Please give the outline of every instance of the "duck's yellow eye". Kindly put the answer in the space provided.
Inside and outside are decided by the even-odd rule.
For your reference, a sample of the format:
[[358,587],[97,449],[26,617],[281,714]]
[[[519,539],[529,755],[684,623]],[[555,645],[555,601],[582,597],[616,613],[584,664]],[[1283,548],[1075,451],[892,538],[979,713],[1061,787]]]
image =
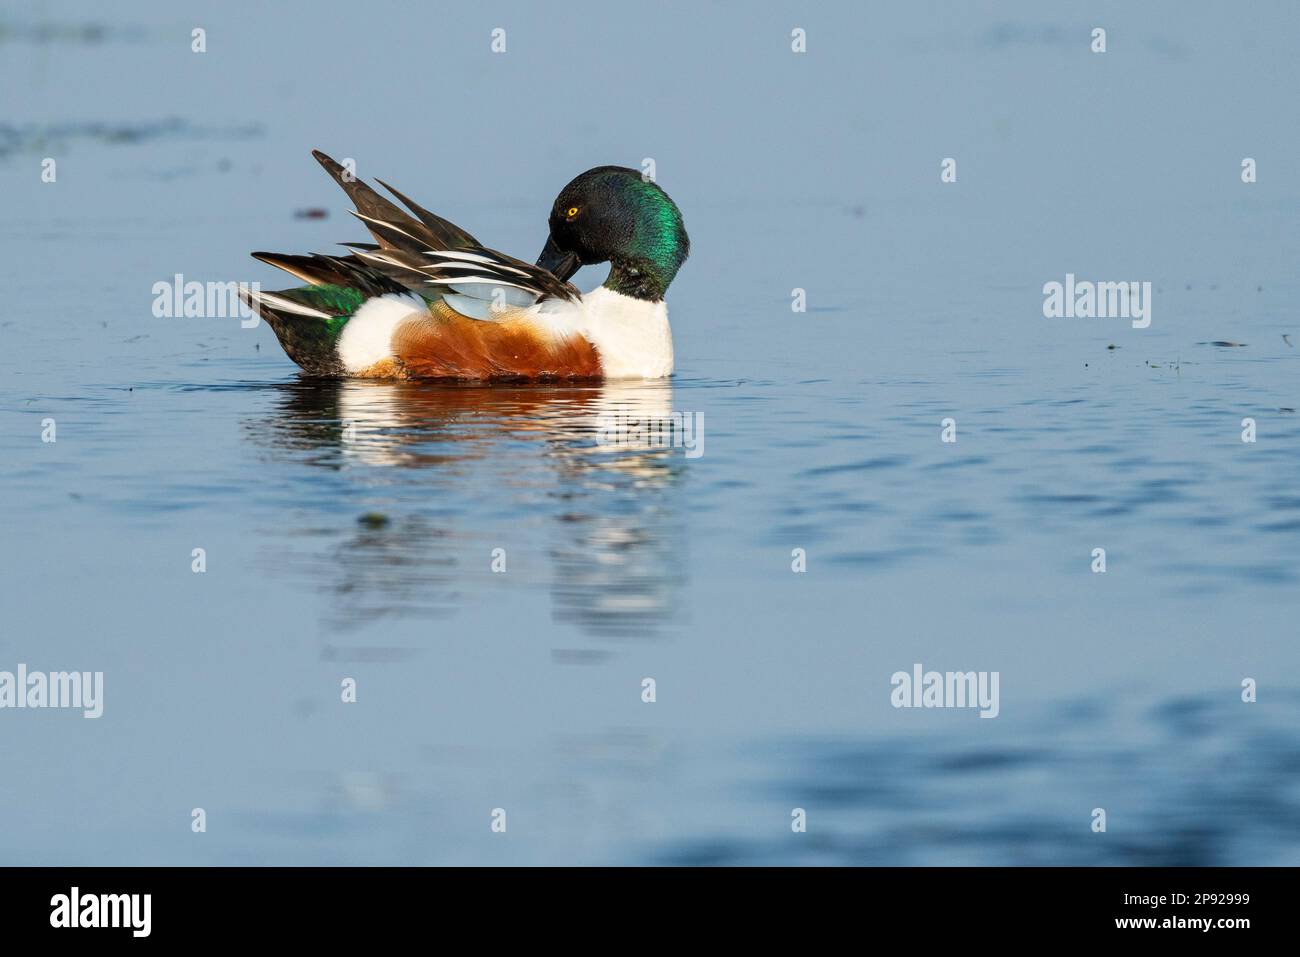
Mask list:
[[574,206],[569,208],[566,212],[567,218],[573,218],[578,214],[579,210],[578,206]]

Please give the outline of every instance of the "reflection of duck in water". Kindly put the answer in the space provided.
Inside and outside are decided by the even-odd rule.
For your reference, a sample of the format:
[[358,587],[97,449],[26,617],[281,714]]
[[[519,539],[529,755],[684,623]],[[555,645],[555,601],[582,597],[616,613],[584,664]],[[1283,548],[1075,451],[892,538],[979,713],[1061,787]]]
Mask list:
[[510,566],[510,581],[527,585],[539,571],[550,581],[554,617],[599,637],[652,634],[677,614],[673,598],[681,578],[683,526],[676,492],[686,466],[682,449],[667,448],[643,429],[619,436],[610,423],[665,421],[672,416],[672,386],[666,381],[540,386],[484,386],[299,379],[276,387],[283,397],[270,430],[263,419],[247,424],[248,438],[280,455],[331,470],[361,504],[354,510],[383,512],[384,520],[359,524],[329,553],[321,554],[321,536],[295,534],[290,545],[310,551],[275,563],[280,572],[298,570],[315,582],[329,581],[339,603],[338,624],[351,626],[388,615],[425,617],[452,614],[476,595],[475,579],[489,570],[467,560],[503,543],[503,528],[517,527],[526,542],[540,517],[547,529],[549,561]]
[[[269,322],[289,357],[310,374],[389,379],[440,378],[483,381],[662,378],[673,372],[673,352],[664,294],[690,251],[680,211],[663,190],[636,170],[611,166],[590,169],[568,184],[551,207],[549,239],[535,266],[482,246],[468,233],[389,188],[410,213],[383,198],[333,160],[318,151],[313,154],[351,198],[376,243],[350,244],[355,251],[345,256],[256,253],[252,255],[307,282],[307,286],[271,293],[241,288],[242,297]],[[567,282],[581,265],[611,262],[609,277],[601,287],[584,295]]]
[[663,424],[673,426],[672,386],[664,380],[535,386],[409,383],[300,379],[275,387],[284,396],[272,445],[279,450],[313,452],[331,459],[333,463],[415,467],[491,454],[490,438],[543,439],[553,446],[570,449],[571,457],[559,456],[558,464],[581,468],[585,459],[598,459],[601,468],[635,471],[642,464],[663,464],[663,455],[646,457],[645,453],[664,451]]

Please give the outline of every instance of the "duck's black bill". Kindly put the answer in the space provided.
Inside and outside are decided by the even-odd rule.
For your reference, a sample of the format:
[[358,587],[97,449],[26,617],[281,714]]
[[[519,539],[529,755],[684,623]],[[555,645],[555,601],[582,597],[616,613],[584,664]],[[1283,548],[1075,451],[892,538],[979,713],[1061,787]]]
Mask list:
[[575,253],[562,250],[556,243],[554,237],[550,235],[543,250],[536,263],[538,267],[548,270],[562,281],[566,281],[576,273],[582,264]]

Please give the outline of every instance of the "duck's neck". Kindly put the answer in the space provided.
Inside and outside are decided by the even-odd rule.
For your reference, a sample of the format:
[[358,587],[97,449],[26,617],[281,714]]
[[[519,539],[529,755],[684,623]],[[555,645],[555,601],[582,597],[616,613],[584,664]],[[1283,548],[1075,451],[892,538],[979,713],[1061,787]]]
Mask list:
[[603,286],[624,296],[651,302],[662,301],[667,288],[676,272],[676,265],[666,275],[662,265],[646,258],[630,257],[611,260],[610,272]]
[[632,236],[622,253],[610,257],[611,269],[604,286],[625,296],[652,302],[661,301],[689,252],[689,242],[680,213],[668,197],[656,188],[648,191],[633,227]]

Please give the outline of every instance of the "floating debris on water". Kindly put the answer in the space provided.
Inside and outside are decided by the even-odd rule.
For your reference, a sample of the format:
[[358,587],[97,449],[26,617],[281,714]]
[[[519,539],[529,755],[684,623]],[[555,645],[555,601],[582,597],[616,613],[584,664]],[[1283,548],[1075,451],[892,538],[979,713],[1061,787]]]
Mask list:
[[1208,345],[1227,348],[1236,348],[1245,347],[1247,343],[1228,340],[1215,340],[1206,342],[1204,341],[1196,343],[1199,345]]
[[388,516],[382,513],[376,512],[367,512],[359,517],[358,523],[368,528],[375,529],[386,527],[390,521]]
[[308,220],[322,220],[328,218],[328,210],[320,207],[312,207],[295,210],[294,215],[295,219]]

